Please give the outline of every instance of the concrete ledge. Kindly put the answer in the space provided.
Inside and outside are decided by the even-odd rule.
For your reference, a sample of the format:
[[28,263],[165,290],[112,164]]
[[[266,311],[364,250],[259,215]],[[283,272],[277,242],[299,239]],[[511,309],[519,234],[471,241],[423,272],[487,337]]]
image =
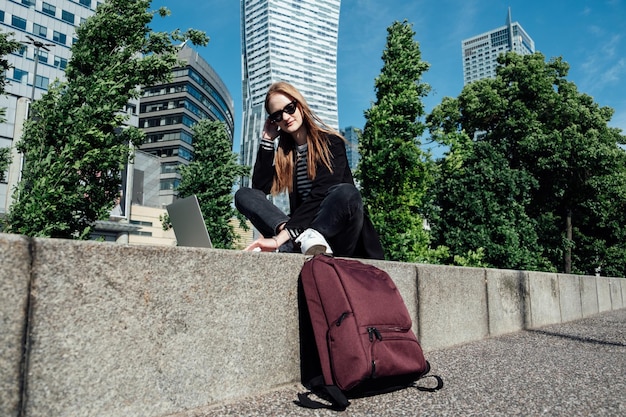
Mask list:
[[611,299],[611,309],[614,310],[620,309],[625,307],[623,296],[623,279],[617,278],[609,278],[610,291]]
[[515,332],[526,328],[529,320],[528,289],[528,273],[521,271],[488,269],[486,272],[489,316],[489,335],[494,336]]
[[2,267],[0,274],[0,416],[19,416],[21,400],[23,355],[28,296],[29,291],[30,265],[29,243],[27,239],[14,235],[0,235],[0,263]]
[[599,313],[598,294],[597,279],[594,277],[580,276],[581,288],[581,308],[584,319],[585,318]]
[[530,308],[530,327],[534,328],[561,322],[560,303],[560,295],[558,275],[554,274],[538,272],[528,272]]
[[37,240],[34,263],[33,308],[28,394],[25,415],[84,415],[157,416],[249,394],[294,380],[298,374],[298,355],[296,281],[303,259],[286,255],[246,254],[241,252],[182,248],[136,247],[67,241]]
[[611,280],[608,278],[602,277],[598,277],[596,281],[597,288],[598,306],[599,312],[609,311],[612,309],[611,294],[610,284]]
[[[28,239],[11,235],[0,235],[1,258],[4,266],[0,284],[0,389],[0,415],[22,416],[164,416],[254,394],[299,380],[299,353],[297,297],[297,279],[305,257],[300,255],[258,254],[235,251],[140,246],[47,239]],[[391,275],[406,303],[425,352],[489,337],[588,316],[609,309],[623,308],[626,280],[617,278],[584,277],[531,272],[370,261]],[[21,360],[26,347],[26,361]]]
[[581,280],[579,276],[574,275],[558,274],[560,296],[559,297],[560,304],[561,321],[565,322],[577,320],[583,318],[582,309],[582,301]]
[[419,313],[418,317],[419,327],[418,337],[425,351],[482,339],[488,336],[488,312],[486,296],[485,270],[474,268],[463,268],[432,265],[418,265],[418,283]]

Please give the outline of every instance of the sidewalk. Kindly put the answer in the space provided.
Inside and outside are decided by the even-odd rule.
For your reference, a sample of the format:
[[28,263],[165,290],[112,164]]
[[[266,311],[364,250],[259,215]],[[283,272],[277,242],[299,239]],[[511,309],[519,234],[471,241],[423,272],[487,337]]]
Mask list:
[[298,383],[258,396],[235,402],[177,414],[173,417],[246,416],[373,416],[494,416],[626,416],[626,309],[602,313],[583,320],[526,331],[442,350],[425,353],[432,366],[432,372],[442,377],[446,386],[440,391],[431,393],[408,389],[389,394],[354,400],[345,412],[339,413],[328,410],[303,409],[295,405],[296,393],[305,391]]

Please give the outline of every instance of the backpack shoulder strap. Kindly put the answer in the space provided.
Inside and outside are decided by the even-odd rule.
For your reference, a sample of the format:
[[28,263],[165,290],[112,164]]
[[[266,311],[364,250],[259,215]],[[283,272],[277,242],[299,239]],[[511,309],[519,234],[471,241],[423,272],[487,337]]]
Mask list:
[[[306,384],[310,391],[305,393],[298,393],[298,400],[294,402],[298,405],[305,408],[316,409],[324,408],[339,411],[344,411],[350,404],[347,398],[341,390],[335,385],[325,385],[322,374],[318,377],[314,378]],[[330,404],[323,403],[310,398],[311,393],[324,400],[328,401]]]

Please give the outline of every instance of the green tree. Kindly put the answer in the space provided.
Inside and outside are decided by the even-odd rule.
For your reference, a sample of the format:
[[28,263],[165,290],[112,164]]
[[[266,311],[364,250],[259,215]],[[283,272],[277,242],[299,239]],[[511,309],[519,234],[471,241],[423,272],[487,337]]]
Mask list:
[[[0,32],[0,95],[5,95],[6,79],[6,75],[11,66],[6,56],[18,50],[22,46],[19,42],[12,39],[13,33],[8,33]],[[4,181],[5,173],[10,164],[11,150],[5,147],[0,149],[0,181]],[[0,108],[0,123],[6,122],[5,116],[6,114],[6,108]]]
[[413,40],[415,33],[410,24],[405,21],[393,23],[388,29],[387,43],[382,58],[384,63],[380,75],[375,79],[376,101],[365,113],[366,122],[359,148],[361,159],[356,175],[361,185],[364,203],[381,238],[387,260],[417,261],[429,258],[429,233],[423,228],[424,218],[420,210],[424,203],[426,191],[432,182],[431,167],[433,163],[429,155],[421,150],[419,137],[425,131],[425,124],[418,119],[425,114],[422,99],[430,92],[430,86],[421,81],[422,74],[429,69],[429,64],[421,59],[419,43]]
[[454,255],[447,263],[457,263],[458,254],[477,252],[482,253],[483,266],[507,266],[507,268],[536,270],[546,266],[541,261],[541,251],[538,245],[535,222],[526,215],[526,207],[530,198],[530,192],[537,183],[524,171],[510,167],[507,159],[497,149],[487,142],[465,140],[457,142],[452,148],[449,157],[441,161],[438,180],[430,192],[437,194],[436,203],[437,210],[432,216],[432,237],[437,244],[445,244]]
[[141,85],[152,85],[169,80],[172,68],[177,64],[177,47],[174,43],[188,38],[194,43],[204,45],[209,41],[205,34],[191,29],[185,33],[152,32],[148,26],[156,12],[163,18],[170,12],[161,8],[157,12],[148,11],[151,0],[109,0],[99,5],[95,14],[77,28],[77,40],[72,47],[72,56],[66,71],[67,82],[54,82],[48,92],[33,105],[33,117],[26,123],[23,137],[17,148],[25,155],[23,178],[19,185],[10,214],[10,231],[24,235],[87,239],[94,221],[107,217],[121,185],[121,171],[129,159],[131,146],[142,143],[143,135],[137,128],[123,128],[124,123],[128,118],[122,111],[129,101],[139,97]]
[[4,94],[7,81],[6,80],[6,75],[7,71],[11,68],[7,55],[17,51],[22,46],[21,43],[13,39],[14,32],[5,33],[0,31],[0,94]]
[[237,237],[230,221],[234,216],[240,220],[240,224],[244,225],[244,218],[232,207],[232,191],[237,179],[249,173],[249,168],[238,164],[237,155],[232,152],[232,146],[224,123],[220,121],[211,121],[207,119],[201,119],[193,128],[194,160],[189,164],[178,168],[182,178],[178,189],[179,197],[186,197],[195,194],[198,198],[200,205],[214,247],[229,249],[233,248]]
[[544,245],[555,249],[551,252],[553,264],[558,265],[558,270],[570,273],[621,272],[620,276],[626,276],[626,243],[623,238],[626,231],[626,220],[622,214],[626,205],[626,152],[618,146],[626,140],[617,129],[608,126],[614,111],[607,107],[601,107],[588,95],[579,92],[575,84],[565,80],[569,66],[560,60],[554,60],[551,64],[560,68],[560,77],[555,80],[552,91],[556,91],[556,98],[545,105],[554,108],[553,117],[547,117],[545,112],[536,116],[544,127],[543,134],[528,138],[521,143],[522,152],[526,155],[527,165],[540,183],[534,197],[535,204],[530,207],[530,215],[539,219],[538,223],[545,231]]
[[[433,110],[427,121],[436,139],[452,145],[449,157],[463,168],[459,173],[443,168],[438,183],[446,185],[438,188],[437,201],[442,204],[435,234],[437,241],[451,245],[453,252],[466,250],[470,244],[485,246],[485,259],[493,266],[507,268],[521,268],[592,274],[599,270],[624,273],[624,235],[626,226],[622,213],[626,202],[625,153],[619,146],[625,139],[618,130],[607,127],[613,112],[610,108],[598,106],[589,95],[579,93],[574,84],[566,80],[569,67],[560,57],[546,62],[542,53],[520,56],[513,52],[499,57],[500,66],[495,79],[478,81],[465,87],[458,99],[449,99]],[[459,138],[479,132],[469,145],[463,144]],[[472,237],[456,238],[482,229],[481,238]],[[488,200],[489,211],[471,202]],[[503,240],[497,236],[509,236],[512,240]],[[454,153],[462,148],[461,156]]]

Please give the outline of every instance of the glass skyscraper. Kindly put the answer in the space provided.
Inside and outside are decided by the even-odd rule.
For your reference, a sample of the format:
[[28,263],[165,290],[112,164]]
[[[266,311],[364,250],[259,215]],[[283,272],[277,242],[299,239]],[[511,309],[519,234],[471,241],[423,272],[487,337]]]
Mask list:
[[353,173],[355,172],[358,166],[360,160],[360,156],[358,146],[359,146],[360,138],[362,135],[362,129],[350,126],[340,130],[340,132],[348,142],[346,145],[346,154],[350,168]]
[[492,78],[496,76],[497,58],[501,53],[512,51],[522,55],[527,54],[531,54],[535,52],[535,47],[534,42],[521,26],[518,22],[512,22],[511,17],[511,12],[509,8],[505,25],[487,32],[462,41],[464,85],[477,80],[485,78]]
[[[171,80],[161,84],[145,87],[140,101],[139,126],[146,134],[146,142],[139,147],[143,151],[160,157],[161,164],[160,189],[160,202],[162,206],[172,203],[178,194],[177,188],[181,179],[178,167],[187,164],[193,160],[194,153],[193,134],[193,126],[201,119],[218,120],[224,122],[230,140],[233,141],[234,123],[234,105],[230,93],[221,78],[209,64],[191,47],[185,43],[179,49],[178,58],[182,65],[173,69]],[[133,195],[133,203],[142,204],[140,199]]]
[[[243,75],[241,157],[242,164],[253,167],[265,119],[264,100],[267,90],[271,83],[279,81],[287,81],[300,90],[311,107],[325,123],[334,128],[338,128],[337,94],[336,87],[337,49],[340,0],[302,0],[289,2],[274,0],[241,0],[241,15]],[[244,178],[244,186],[249,185]]]

